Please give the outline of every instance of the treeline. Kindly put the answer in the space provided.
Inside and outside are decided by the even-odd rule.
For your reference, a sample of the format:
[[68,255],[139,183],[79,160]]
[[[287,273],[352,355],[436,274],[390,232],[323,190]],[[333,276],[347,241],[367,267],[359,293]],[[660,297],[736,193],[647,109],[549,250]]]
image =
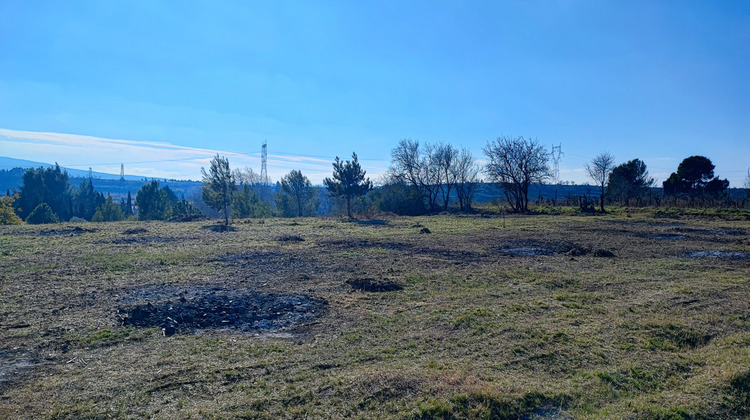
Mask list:
[[[390,168],[376,189],[360,166],[356,153],[347,161],[335,159],[331,178],[325,178],[325,190],[314,186],[300,170],[292,170],[273,186],[249,168],[230,170],[228,160],[217,155],[211,162],[209,170],[202,169],[202,189],[199,197],[179,198],[169,187],[154,180],[142,186],[133,200],[130,193],[118,203],[96,191],[92,179],[84,180],[76,187],[70,186],[68,174],[59,167],[27,169],[24,173],[20,191],[9,192],[0,201],[0,223],[49,223],[68,220],[115,221],[130,218],[141,220],[163,220],[197,215],[222,216],[226,226],[231,218],[296,217],[335,214],[369,214],[387,212],[404,215],[416,215],[447,210],[471,211],[474,197],[482,183],[480,173],[503,195],[511,212],[529,212],[529,190],[532,185],[540,185],[551,179],[550,154],[536,139],[504,136],[486,144],[482,151],[487,162],[480,166],[469,150],[444,143],[425,144],[409,139],[401,140],[392,151]],[[588,193],[573,199],[583,212],[605,211],[605,204],[619,203],[630,206],[747,206],[748,200],[734,201],[728,194],[729,181],[715,176],[713,163],[704,156],[691,156],[683,160],[673,174],[663,183],[660,193],[643,160],[634,159],[618,164],[610,153],[602,152],[585,165],[585,171],[600,192],[593,200]],[[745,185],[750,199],[750,172]],[[557,205],[557,199],[546,199],[545,204]]]
[[7,192],[0,202],[0,224],[17,224],[23,221],[31,224],[52,223],[63,221],[84,221],[103,222],[124,220],[128,218],[143,220],[162,220],[178,216],[200,213],[191,203],[184,199],[180,199],[166,186],[159,188],[159,182],[155,180],[142,186],[134,200],[129,191],[127,197],[115,202],[110,195],[106,197],[101,193],[96,191],[92,179],[84,179],[77,187],[71,186],[69,174],[57,165],[53,167],[30,168],[23,173],[20,191]]

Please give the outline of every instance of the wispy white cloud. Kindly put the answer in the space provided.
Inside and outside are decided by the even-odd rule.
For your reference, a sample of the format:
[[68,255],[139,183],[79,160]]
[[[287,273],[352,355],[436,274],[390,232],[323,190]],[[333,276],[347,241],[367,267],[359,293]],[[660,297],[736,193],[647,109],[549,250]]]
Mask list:
[[[48,163],[56,162],[65,167],[80,169],[91,168],[96,171],[115,174],[119,174],[120,164],[124,164],[126,174],[150,177],[201,180],[200,168],[207,166],[216,154],[229,159],[231,168],[250,167],[259,173],[262,160],[258,156],[207,148],[182,146],[164,142],[126,140],[60,133],[36,132],[0,129],[0,154],[10,157]],[[331,176],[331,164],[333,160],[315,156],[273,154],[268,156],[268,175],[273,180],[277,180],[293,169],[301,170],[313,183],[320,184],[325,176]],[[376,166],[365,165],[369,176],[377,176],[387,169]]]

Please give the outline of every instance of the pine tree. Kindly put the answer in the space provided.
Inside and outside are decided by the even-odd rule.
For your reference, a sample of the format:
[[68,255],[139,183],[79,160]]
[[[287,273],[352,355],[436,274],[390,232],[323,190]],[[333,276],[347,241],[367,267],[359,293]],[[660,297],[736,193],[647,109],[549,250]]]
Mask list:
[[229,163],[227,159],[221,157],[217,154],[211,161],[211,165],[207,173],[204,167],[201,170],[203,177],[202,198],[205,203],[218,211],[222,211],[225,219],[225,230],[228,226],[228,222],[233,194],[236,188],[234,177],[229,167]]
[[352,153],[352,161],[341,161],[337,155],[333,167],[333,179],[327,177],[324,181],[329,193],[334,196],[346,198],[347,207],[347,214],[350,220],[353,218],[351,207],[352,198],[359,196],[363,196],[372,189],[372,184],[369,178],[365,178],[366,172],[360,166],[356,153]]

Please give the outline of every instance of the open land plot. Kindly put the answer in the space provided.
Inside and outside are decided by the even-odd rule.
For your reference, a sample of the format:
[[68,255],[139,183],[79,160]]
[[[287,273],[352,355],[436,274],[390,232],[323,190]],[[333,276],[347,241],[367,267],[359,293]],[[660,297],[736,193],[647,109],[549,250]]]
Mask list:
[[125,223],[0,227],[0,417],[5,418],[459,418],[736,418],[750,415],[750,222],[720,220],[553,216],[495,218],[445,215],[348,223],[332,219],[278,219],[241,221],[229,232],[216,232],[208,222],[174,223]]

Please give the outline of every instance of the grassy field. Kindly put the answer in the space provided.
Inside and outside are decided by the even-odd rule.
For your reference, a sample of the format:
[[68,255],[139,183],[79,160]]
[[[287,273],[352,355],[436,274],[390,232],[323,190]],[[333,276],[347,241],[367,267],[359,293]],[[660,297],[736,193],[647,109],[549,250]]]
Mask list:
[[[448,215],[349,222],[332,219],[280,219],[238,221],[230,232],[216,232],[210,222],[174,223],[156,222],[0,227],[0,418],[495,418],[740,418],[750,416],[750,221],[685,214],[644,213],[601,216],[543,215],[504,218]],[[276,314],[290,323],[274,327],[178,329],[173,335],[158,326],[124,325],[135,306],[191,304],[206,296],[224,295],[229,303],[244,293],[278,297],[305,297],[321,303],[315,313]]]

